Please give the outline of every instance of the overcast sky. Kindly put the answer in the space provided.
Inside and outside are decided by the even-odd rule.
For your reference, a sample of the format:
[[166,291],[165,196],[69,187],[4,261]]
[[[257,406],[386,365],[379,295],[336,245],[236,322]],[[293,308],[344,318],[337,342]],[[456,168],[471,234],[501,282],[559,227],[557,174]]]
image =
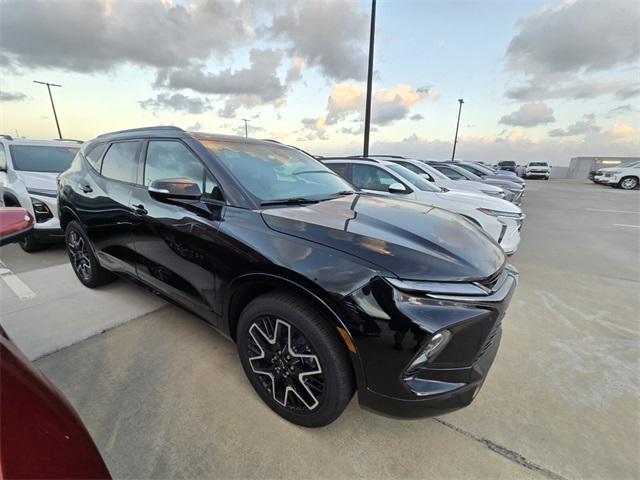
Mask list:
[[[88,139],[106,131],[171,123],[186,129],[244,135],[243,118],[249,119],[250,136],[278,139],[317,154],[361,154],[370,7],[369,1],[293,1],[111,0],[2,1],[0,5],[0,132],[35,138],[55,138],[56,132],[46,88],[31,82],[36,79],[64,85],[53,91],[64,137]],[[425,158],[450,157],[459,98],[464,98],[457,157],[494,162],[501,159],[548,160],[559,166],[578,155],[640,155],[640,1],[420,1],[378,0],[371,142],[372,153],[409,155]]]

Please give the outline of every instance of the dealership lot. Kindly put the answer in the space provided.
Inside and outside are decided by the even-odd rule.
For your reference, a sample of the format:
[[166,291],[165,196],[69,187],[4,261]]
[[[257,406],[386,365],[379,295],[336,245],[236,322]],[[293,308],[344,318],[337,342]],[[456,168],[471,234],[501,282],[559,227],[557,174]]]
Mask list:
[[341,418],[325,429],[308,430],[293,426],[272,413],[253,392],[240,367],[233,345],[193,316],[122,280],[96,291],[84,289],[75,278],[61,247],[28,256],[13,245],[0,249],[0,259],[9,271],[34,294],[21,296],[5,281],[1,282],[2,324],[16,342],[69,398],[89,428],[114,477],[392,477],[565,478],[582,477],[631,478],[640,476],[637,453],[640,449],[640,319],[638,291],[640,280],[640,199],[638,192],[614,190],[582,181],[529,181],[524,206],[527,217],[520,250],[511,260],[521,271],[521,282],[505,320],[501,351],[479,396],[470,407],[438,419],[401,421],[378,416],[359,409],[355,399]]

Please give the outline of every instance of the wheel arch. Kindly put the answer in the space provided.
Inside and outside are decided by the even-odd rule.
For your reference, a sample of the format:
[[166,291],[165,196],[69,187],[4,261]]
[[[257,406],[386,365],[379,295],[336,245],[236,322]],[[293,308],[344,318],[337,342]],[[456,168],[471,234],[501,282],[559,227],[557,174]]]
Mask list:
[[59,216],[60,226],[63,231],[65,230],[68,223],[74,220],[78,222],[82,225],[82,223],[77,215],[70,207],[66,206],[59,207]]
[[280,290],[287,290],[303,298],[322,311],[335,328],[339,339],[349,355],[358,389],[365,384],[364,373],[358,352],[351,349],[343,335],[347,335],[352,346],[356,345],[350,332],[334,308],[326,301],[311,287],[280,274],[271,272],[256,272],[242,275],[233,280],[228,286],[223,306],[223,331],[236,342],[236,329],[240,315],[246,305],[252,300],[269,291]]

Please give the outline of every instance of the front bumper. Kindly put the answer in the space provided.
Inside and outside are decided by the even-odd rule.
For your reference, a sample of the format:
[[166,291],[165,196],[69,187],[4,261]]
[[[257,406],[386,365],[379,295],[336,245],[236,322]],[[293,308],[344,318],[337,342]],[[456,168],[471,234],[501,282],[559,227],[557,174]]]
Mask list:
[[[421,417],[438,415],[464,407],[471,403],[485,379],[497,353],[501,336],[501,322],[517,283],[517,272],[505,268],[493,282],[487,295],[469,296],[418,294],[399,291],[381,278],[350,295],[347,300],[347,324],[359,355],[365,377],[359,387],[359,402],[363,407],[396,417]],[[451,338],[442,351],[422,365],[410,367],[416,357],[435,334],[446,329],[451,333]]]
[[529,178],[540,177],[548,178],[550,176],[550,172],[548,171],[527,171],[529,172],[525,172],[525,176]]

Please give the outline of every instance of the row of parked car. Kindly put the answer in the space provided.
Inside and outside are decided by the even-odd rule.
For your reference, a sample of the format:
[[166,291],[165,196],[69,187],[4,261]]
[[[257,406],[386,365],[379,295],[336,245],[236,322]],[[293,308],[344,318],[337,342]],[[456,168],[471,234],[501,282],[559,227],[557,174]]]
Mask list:
[[612,187],[621,188],[625,190],[633,190],[638,188],[640,184],[640,161],[636,161],[618,166],[601,168],[590,172],[589,177],[594,183],[607,185]]
[[323,426],[338,418],[356,390],[361,405],[398,417],[431,416],[461,408],[474,400],[495,357],[501,337],[501,322],[516,286],[518,274],[506,258],[517,249],[524,217],[521,207],[526,182],[511,173],[500,173],[479,163],[426,161],[393,156],[316,158],[296,148],[278,142],[185,131],[174,127],[151,127],[104,134],[83,144],[2,139],[1,186],[4,205],[21,205],[31,213],[41,231],[22,247],[29,252],[43,244],[43,237],[64,237],[72,269],[83,286],[96,289],[122,275],[189,309],[236,343],[241,364],[255,391],[272,410],[293,423],[309,427]]

